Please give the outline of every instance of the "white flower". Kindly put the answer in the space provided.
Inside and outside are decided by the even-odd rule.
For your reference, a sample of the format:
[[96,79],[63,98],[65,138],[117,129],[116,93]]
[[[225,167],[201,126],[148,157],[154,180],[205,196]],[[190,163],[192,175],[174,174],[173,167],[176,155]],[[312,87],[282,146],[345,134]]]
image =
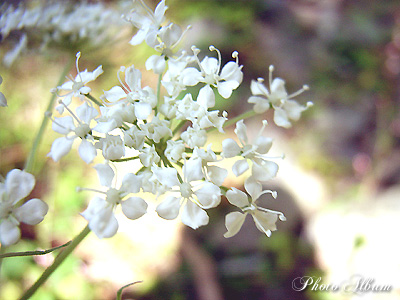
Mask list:
[[168,120],[162,120],[157,116],[156,116],[151,120],[152,121],[145,124],[141,124],[140,127],[145,133],[147,138],[151,139],[152,140],[157,143],[159,143],[162,138],[166,137],[170,137],[172,136],[172,132],[170,128],[169,129],[170,123]]
[[182,56],[177,59],[171,58],[168,61],[168,68],[164,75],[162,80],[162,84],[166,89],[167,93],[174,98],[178,97],[181,92],[186,89],[186,85],[183,82],[183,78],[182,73],[188,64],[188,60],[186,56]]
[[230,203],[240,208],[243,212],[232,212],[226,215],[225,224],[228,231],[224,235],[225,238],[231,237],[238,233],[244,222],[248,213],[252,216],[257,228],[269,237],[272,231],[276,231],[276,222],[279,216],[279,220],[285,221],[286,219],[282,213],[259,207],[255,203],[260,196],[266,193],[271,193],[274,198],[276,198],[276,192],[268,190],[262,191],[262,187],[259,182],[255,181],[252,176],[245,181],[245,188],[250,197],[243,192],[233,187],[232,189],[227,191],[226,196]]
[[112,187],[112,182],[115,176],[114,172],[110,166],[106,164],[98,164],[95,167],[99,177],[100,183],[104,186],[108,188],[107,192],[98,191],[106,195],[105,200],[104,198],[96,197],[91,200],[86,210],[80,214],[89,222],[89,228],[94,231],[99,238],[105,238],[112,237],[118,231],[118,222],[114,214],[115,209],[117,205],[121,204],[122,211],[127,218],[134,220],[139,218],[146,213],[148,205],[141,197],[131,197],[124,199],[127,195],[134,193],[139,193],[142,183],[141,177],[131,173],[126,174],[122,181],[121,187],[118,189]]
[[237,143],[237,142],[230,138],[223,141],[222,144],[223,149],[222,154],[225,158],[239,156],[243,157],[243,160],[238,160],[233,166],[232,170],[235,175],[239,176],[249,169],[248,159],[253,163],[252,168],[252,175],[260,181],[266,181],[276,176],[278,169],[278,165],[274,162],[267,160],[264,155],[269,151],[272,145],[272,139],[261,135],[267,123],[266,121],[263,121],[263,125],[259,133],[251,145],[248,141],[246,130],[247,131],[246,127],[243,122],[241,119],[236,125],[235,132],[242,146],[241,148]]
[[48,211],[48,207],[46,203],[39,199],[35,198],[30,200],[19,206],[19,202],[30,194],[35,184],[35,180],[34,176],[24,171],[13,169],[8,173],[4,182],[0,182],[0,241],[3,246],[11,245],[17,242],[20,238],[20,230],[18,226],[22,222],[31,225],[35,225],[41,222]]
[[141,153],[139,154],[139,158],[141,162],[145,167],[149,167],[155,163],[157,163],[160,161],[160,157],[156,151],[154,145],[150,146],[152,147],[148,147],[141,149]]
[[163,168],[153,167],[152,170],[156,178],[164,185],[172,189],[179,196],[169,196],[161,203],[157,207],[156,211],[162,218],[169,219],[175,219],[179,214],[182,208],[181,220],[184,224],[194,229],[209,223],[209,218],[205,210],[211,208],[218,206],[220,202],[221,193],[219,187],[210,182],[205,181],[198,183],[195,182],[203,179],[202,166],[201,159],[191,159],[185,161],[183,168],[183,177],[181,182],[178,178],[177,170],[173,168]]
[[143,1],[139,0],[135,0],[134,3],[135,8],[130,12],[129,16],[124,16],[126,20],[132,23],[132,25],[139,29],[137,33],[134,35],[129,43],[132,45],[138,45],[145,41],[150,46],[154,45],[158,30],[162,28],[162,24],[165,20],[164,14],[168,7],[165,4],[165,0],[160,1],[156,7],[154,13],[153,13],[149,7],[145,5]]
[[[150,114],[157,103],[157,99],[155,94],[153,90],[149,87],[141,88],[141,80],[142,76],[141,72],[132,65],[126,69],[122,66],[118,72],[118,78],[122,86],[115,86],[108,91],[104,91],[104,98],[113,103],[118,103],[122,101],[126,103],[132,103],[134,106],[134,111],[136,118],[142,120],[147,119]],[[125,72],[125,80],[126,84],[121,81],[119,73]]]
[[175,163],[182,159],[185,151],[185,146],[182,140],[175,141],[171,140],[168,140],[167,142],[167,146],[164,152],[165,155],[168,160]]
[[[230,61],[221,69],[221,55],[218,49],[213,46],[209,47],[210,51],[216,51],[218,55],[218,59],[211,57],[206,57],[200,62],[197,56],[200,50],[193,46],[192,48],[196,60],[200,69],[200,71],[193,67],[187,68],[182,72],[183,82],[186,86],[192,86],[197,85],[200,81],[207,85],[201,89],[209,88],[211,86],[215,86],[221,96],[226,99],[230,97],[234,89],[238,88],[243,79],[242,66],[239,66],[238,55],[236,51],[232,53],[232,57],[236,59],[236,62]],[[208,107],[213,107],[215,104],[215,100],[211,97],[209,100]]]
[[198,125],[194,125],[192,128],[192,126],[188,127],[185,131],[181,133],[181,137],[184,142],[191,148],[200,147],[204,146],[207,141],[207,133],[204,129],[200,129]]
[[91,88],[86,86],[86,84],[94,80],[103,73],[102,66],[97,67],[93,72],[89,72],[86,68],[83,72],[80,72],[79,67],[79,58],[81,57],[81,53],[79,51],[76,55],[76,63],[77,75],[74,79],[70,75],[70,80],[61,85],[57,87],[57,92],[63,91],[67,94],[59,95],[58,96],[63,98],[63,103],[68,106],[71,103],[72,97],[77,97],[82,98],[82,96],[91,93]]
[[218,166],[209,164],[218,161],[216,154],[211,150],[211,143],[206,150],[195,147],[193,151],[193,158],[197,158],[201,159],[202,163],[202,171],[205,178],[213,183],[218,186],[221,186],[228,174],[227,170]]
[[131,147],[137,150],[141,150],[143,148],[145,140],[146,134],[143,130],[138,129],[136,126],[132,126],[130,129],[123,131],[124,135],[124,142],[127,147]]
[[274,121],[276,125],[287,128],[291,127],[291,123],[290,120],[297,121],[300,117],[302,112],[311,106],[312,106],[312,102],[308,102],[306,106],[302,106],[295,101],[291,99],[309,89],[307,85],[305,85],[298,91],[290,95],[289,96],[285,88],[285,82],[280,78],[276,78],[272,80],[272,73],[274,69],[271,65],[269,71],[269,90],[263,83],[264,79],[260,78],[256,81],[252,79],[251,86],[251,91],[253,95],[248,100],[249,103],[254,103],[254,111],[257,113],[262,113],[266,111],[271,107],[274,109]]
[[[219,111],[208,111],[208,107],[214,106],[214,95],[212,90],[208,85],[200,90],[199,94],[196,101],[193,100],[191,94],[186,94],[183,99],[176,102],[176,118],[189,120],[193,123],[194,127],[198,127],[201,129],[205,129],[211,127],[216,127],[223,134],[223,126],[227,118],[227,113],[223,111],[223,115],[221,118],[219,115]],[[208,96],[210,92],[212,95],[212,105],[207,101],[211,98]]]
[[101,138],[99,142],[95,144],[98,148],[102,150],[103,157],[107,160],[112,160],[119,159],[123,156],[125,155],[125,149],[123,141],[120,136],[116,136],[107,134],[105,138]]
[[[86,102],[76,109],[76,115],[72,113],[66,105],[65,107],[72,115],[53,119],[52,129],[57,132],[66,136],[55,140],[52,145],[51,150],[47,156],[51,157],[56,162],[69,152],[72,146],[73,141],[79,137],[81,141],[78,150],[80,156],[87,164],[91,163],[97,154],[95,146],[93,144],[94,139],[91,134],[90,122],[99,114],[96,109],[90,106]],[[75,126],[73,119],[79,124]],[[71,132],[73,134],[68,136]]]
[[104,106],[100,106],[101,116],[96,119],[97,125],[93,129],[96,131],[103,133],[108,133],[114,129],[122,126],[124,122],[133,123],[136,119],[133,105],[129,103],[116,103],[110,107]]

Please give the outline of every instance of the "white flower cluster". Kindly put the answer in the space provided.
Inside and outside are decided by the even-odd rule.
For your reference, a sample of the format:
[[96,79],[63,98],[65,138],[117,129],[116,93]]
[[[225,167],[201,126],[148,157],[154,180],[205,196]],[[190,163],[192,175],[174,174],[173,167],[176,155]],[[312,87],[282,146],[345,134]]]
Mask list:
[[[81,158],[90,165],[96,157],[103,157],[103,162],[94,165],[105,191],[97,191],[105,196],[91,199],[88,208],[81,214],[89,221],[89,226],[99,238],[112,236],[118,231],[118,223],[114,213],[119,203],[125,216],[135,220],[146,213],[148,205],[140,195],[151,193],[159,202],[156,211],[160,217],[170,220],[180,216],[183,223],[194,229],[209,223],[209,218],[206,210],[218,206],[223,195],[243,212],[232,212],[226,216],[227,237],[235,235],[239,230],[247,214],[252,215],[257,228],[268,236],[275,230],[277,219],[286,220],[282,213],[259,207],[254,203],[262,194],[269,193],[276,197],[276,192],[268,190],[262,192],[261,183],[275,177],[279,166],[267,155],[272,145],[272,139],[262,136],[267,121],[263,121],[262,127],[256,138],[250,142],[247,136],[247,129],[242,119],[237,122],[235,130],[239,143],[230,138],[223,140],[219,147],[223,152],[216,152],[208,142],[208,132],[216,128],[222,134],[227,120],[227,112],[214,111],[216,91],[224,98],[229,98],[242,82],[243,75],[237,51],[232,53],[233,60],[222,66],[221,54],[213,45],[208,48],[218,57],[206,56],[200,60],[199,56],[200,50],[193,46],[191,54],[177,48],[185,32],[178,25],[168,22],[164,17],[167,7],[164,0],[157,5],[154,12],[141,1],[134,1],[134,9],[123,17],[139,29],[129,43],[136,46],[144,41],[161,54],[150,56],[146,62],[146,68],[161,76],[158,90],[142,85],[142,72],[133,66],[121,67],[117,74],[120,84],[109,89],[97,100],[90,94],[91,89],[86,85],[97,78],[103,71],[101,65],[92,72],[79,70],[79,52],[76,60],[77,76],[55,89],[60,98],[57,110],[63,116],[53,118],[53,130],[63,135],[54,141],[49,156],[57,161],[69,152],[75,139],[80,142],[78,150]],[[304,108],[291,99],[294,95],[287,95],[282,79],[270,79],[270,91],[263,85],[261,80],[252,82],[251,90],[254,95],[248,101],[255,104],[255,113],[261,113],[272,107],[275,111],[275,123],[288,128],[289,120],[297,120]],[[250,176],[245,182],[245,188],[250,197],[240,190],[222,186],[229,171],[221,167],[222,161],[236,157],[232,170],[234,175],[239,176],[249,170]],[[124,175],[120,187],[116,187],[113,166],[116,162],[131,162],[140,161],[141,168]],[[189,87],[201,85],[197,97],[184,91]],[[80,99],[82,104],[74,112],[69,108],[72,99]],[[165,95],[161,97],[160,87],[165,89]],[[100,114],[93,104],[100,104]]]
[[33,39],[38,38],[42,48],[51,43],[55,43],[63,45],[67,44],[81,44],[87,41],[93,46],[99,45],[116,33],[115,29],[120,27],[123,23],[120,12],[107,7],[101,3],[73,2],[67,1],[49,2],[42,1],[32,5],[32,7],[25,7],[21,5],[16,7],[10,4],[4,4],[0,6],[0,34],[3,42],[12,32],[18,32],[19,40],[14,47],[3,56],[3,62],[8,68],[17,59],[21,52],[25,51],[29,42],[27,38]]
[[[227,100],[242,82],[243,74],[237,51],[232,52],[232,60],[223,65],[220,51],[213,46],[208,47],[214,55],[199,58],[200,50],[192,45],[190,53],[179,48],[179,44],[189,27],[184,30],[164,18],[167,7],[164,0],[153,11],[141,0],[133,1],[134,10],[122,17],[138,30],[129,43],[135,45],[145,42],[160,54],[148,57],[145,67],[160,76],[157,89],[142,84],[142,72],[133,65],[120,68],[117,75],[120,84],[104,91],[99,100],[92,95],[92,90],[88,85],[103,73],[102,65],[91,71],[79,71],[80,51],[76,56],[76,76],[70,76],[68,81],[53,90],[59,98],[59,104],[56,108],[59,116],[55,117],[48,111],[47,116],[51,118],[53,130],[62,135],[54,141],[48,156],[57,162],[70,151],[75,140],[79,142],[78,153],[84,162],[91,164],[96,160],[95,167],[103,190],[79,188],[79,190],[91,190],[103,195],[94,197],[82,215],[89,223],[89,227],[100,238],[114,236],[119,228],[115,213],[119,205],[127,218],[134,220],[144,215],[149,207],[145,199],[152,194],[159,201],[156,211],[160,217],[170,220],[179,216],[184,224],[194,229],[207,224],[210,220],[206,210],[219,206],[223,195],[234,206],[241,210],[227,214],[225,221],[227,231],[224,237],[231,237],[239,231],[247,215],[252,215],[257,228],[268,236],[275,230],[277,219],[285,220],[283,213],[260,207],[255,203],[262,194],[270,194],[275,198],[276,192],[268,190],[262,191],[262,183],[276,176],[279,168],[273,157],[267,156],[273,140],[262,135],[268,121],[263,121],[258,135],[250,142],[243,119],[237,118],[235,133],[238,139],[226,138],[218,145],[208,143],[210,131],[218,130],[222,135],[227,125],[234,124],[235,120],[228,120],[227,112],[214,109],[216,93]],[[61,3],[31,10],[7,8],[0,18],[0,29],[4,39],[12,30],[35,27],[48,30],[48,35],[55,40],[65,34],[78,38],[87,37],[98,40],[102,30],[115,16],[98,4],[79,4],[72,10],[68,10],[66,4]],[[38,224],[47,212],[47,205],[38,199],[33,199],[18,207],[20,200],[29,194],[34,184],[33,176],[23,171],[12,170],[0,187],[0,240],[2,244],[13,244],[19,237],[18,223]],[[252,82],[249,102],[254,104],[254,114],[262,113],[271,108],[275,110],[274,121],[278,126],[289,127],[310,104],[304,108],[291,98],[306,90],[306,86],[295,94],[288,95],[284,87],[284,81],[278,78],[272,79],[272,67],[270,67],[269,90],[261,79]],[[244,184],[246,192],[223,186],[229,171],[222,167],[224,160],[235,160],[231,172],[236,176],[249,174]],[[116,179],[115,164],[122,162],[141,167],[130,167],[131,172],[124,175],[119,185]],[[188,87],[199,86],[199,91],[196,96],[187,92]],[[22,36],[20,44],[26,44],[26,36]],[[5,98],[1,97],[1,104],[6,105]]]

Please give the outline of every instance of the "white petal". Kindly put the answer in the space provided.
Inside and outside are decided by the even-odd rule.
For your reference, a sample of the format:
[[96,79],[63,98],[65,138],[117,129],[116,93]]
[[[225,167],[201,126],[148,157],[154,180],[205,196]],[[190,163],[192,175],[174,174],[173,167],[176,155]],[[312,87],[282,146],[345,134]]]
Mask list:
[[249,169],[249,167],[248,163],[246,159],[244,159],[235,162],[232,168],[232,170],[235,175],[235,176],[239,176],[243,174],[243,173]]
[[93,167],[96,169],[99,179],[100,183],[102,186],[111,187],[112,183],[112,181],[115,175],[113,169],[107,164],[98,164]]
[[257,228],[262,232],[266,234],[269,237],[271,235],[271,231],[275,231],[277,229],[276,228],[277,214],[275,214],[268,212],[267,212],[256,210],[252,216]]
[[207,109],[215,106],[215,96],[214,92],[210,86],[208,85],[207,85],[200,89],[197,99],[197,102],[203,107]]
[[137,45],[141,44],[144,40],[147,34],[147,30],[143,30],[141,29],[137,31],[137,32],[132,38],[129,43],[134,46]]
[[204,210],[194,203],[190,201],[189,200],[185,206],[184,206],[181,218],[182,222],[186,225],[194,229],[196,229],[201,226],[206,225],[208,224],[209,220],[209,218],[207,214]]
[[261,181],[267,181],[275,177],[278,171],[279,167],[275,162],[269,161],[262,161],[261,164],[257,163],[254,163],[252,167],[252,174],[255,178],[256,180]]
[[148,118],[152,111],[152,108],[150,104],[149,103],[141,102],[135,102],[134,106],[135,110],[135,114],[136,118],[140,120],[144,120]]
[[107,238],[111,237],[115,235],[118,229],[118,222],[113,213],[111,207],[106,207],[98,212],[90,221],[89,224],[89,228],[100,238]]
[[210,182],[205,182],[202,187],[199,190],[195,191],[195,195],[196,195],[198,199],[197,199],[201,206],[201,207],[206,209],[218,206],[220,204],[221,198],[221,192],[219,187]]
[[169,196],[162,202],[157,206],[156,211],[159,216],[163,218],[168,220],[172,220],[176,218],[179,214],[180,206],[181,206],[180,201],[180,199],[175,197]]
[[239,85],[239,83],[237,81],[229,80],[230,81],[218,82],[217,87],[219,93],[223,98],[227,99],[232,95],[232,91],[238,87]]
[[136,90],[141,88],[141,80],[142,76],[141,72],[132,65],[125,70],[125,80],[131,91],[136,91]]
[[102,210],[107,204],[107,202],[103,199],[99,197],[94,197],[89,203],[89,204],[85,211],[84,211],[80,214],[88,221],[90,221],[94,216],[98,214],[98,212]]
[[164,72],[166,65],[165,58],[164,56],[156,55],[151,55],[146,61],[145,65],[147,70],[152,70],[157,74],[161,74]]
[[2,245],[2,247],[4,246],[8,246],[16,243],[20,238],[20,230],[18,226],[9,220],[5,218],[0,224],[0,241]]
[[199,180],[201,180],[204,176],[202,170],[202,160],[199,158],[190,158],[190,159],[186,161],[183,169],[185,181],[188,182]]
[[70,116],[64,116],[66,117],[54,118],[52,125],[52,130],[61,134],[67,134],[75,129],[75,124],[74,126],[73,118]]
[[301,117],[301,113],[308,107],[305,107],[297,103],[296,101],[292,100],[288,100],[284,102],[283,108],[287,114],[289,119],[296,121]]
[[288,119],[288,116],[285,110],[281,109],[283,108],[276,107],[275,109],[274,116],[274,121],[276,125],[282,127],[286,128],[290,128],[292,125]]
[[257,96],[261,96],[261,95],[265,96],[269,95],[269,91],[268,90],[264,85],[264,84],[258,81],[254,80],[252,80],[251,83],[251,91],[253,95]]
[[162,184],[167,186],[168,187],[179,186],[179,181],[177,175],[177,170],[174,168],[152,168],[152,170],[156,177],[158,181]]
[[272,140],[273,139],[262,136],[259,136],[253,143],[253,145],[257,146],[257,150],[256,148],[257,153],[261,154],[265,154],[269,151],[272,146]]
[[161,23],[163,20],[166,9],[167,11],[168,6],[165,5],[165,0],[163,0],[159,2],[155,9],[154,14],[155,20],[159,23]]
[[93,160],[96,157],[97,153],[96,149],[93,144],[85,139],[82,139],[81,143],[78,149],[79,154],[83,161],[84,161],[88,164],[90,164]]
[[62,138],[57,138],[53,143],[50,151],[47,156],[52,158],[55,162],[59,161],[62,157],[69,153],[71,149],[74,140],[73,138],[61,137]]
[[207,174],[210,179],[215,185],[220,186],[222,185],[224,181],[228,174],[228,172],[226,169],[216,166],[208,166],[207,170]]
[[248,197],[244,192],[239,190],[236,188],[232,187],[231,190],[229,190],[227,191],[226,196],[228,200],[231,204],[236,206],[240,208],[243,208],[249,205],[250,204],[249,201]]
[[141,198],[137,197],[130,197],[121,203],[122,210],[126,217],[133,220],[137,219],[144,215],[147,211],[148,204]]
[[280,78],[275,78],[272,82],[270,89],[271,89],[271,97],[273,97],[275,99],[286,99],[287,97],[287,93],[285,87],[285,81]]
[[267,99],[257,96],[252,96],[248,98],[248,103],[253,103],[255,104],[253,108],[255,112],[259,114],[262,113],[266,112],[270,107],[270,103]]
[[225,139],[222,143],[222,149],[223,149],[222,153],[225,158],[230,158],[235,156],[239,154],[241,150],[241,149],[237,143],[233,139],[229,138],[230,139]]
[[126,92],[119,86],[115,86],[108,91],[104,91],[104,94],[107,100],[111,102],[115,102],[126,97]]
[[239,212],[232,212],[228,214],[227,213],[225,220],[225,225],[228,231],[224,234],[224,237],[227,238],[231,237],[237,234],[240,230],[245,220],[246,216],[247,215]]
[[262,192],[262,185],[252,176],[246,180],[244,185],[246,190],[251,197],[252,198],[252,202],[256,201],[258,199]]
[[198,84],[203,78],[200,71],[192,67],[188,67],[190,68],[187,68],[181,73],[182,79],[183,84],[186,86],[194,86]]
[[98,132],[103,133],[108,133],[114,129],[118,127],[116,120],[112,119],[106,122],[98,122],[98,123],[93,129]]
[[33,175],[24,171],[17,169],[13,169],[6,175],[5,185],[10,203],[16,204],[20,200],[24,198],[29,195],[33,188],[35,184],[35,179]]
[[85,103],[77,108],[76,111],[78,118],[87,124],[90,124],[90,121],[95,118],[98,114],[98,112],[95,108],[88,105],[86,101]]
[[243,120],[241,120],[236,123],[236,127],[234,131],[238,137],[241,142],[245,145],[247,145],[248,144],[247,129],[246,125],[244,124]]
[[138,193],[142,185],[142,180],[141,176],[136,175],[132,173],[127,173],[124,177],[122,181],[122,184],[120,190],[128,193]]
[[18,208],[16,209],[15,214],[16,218],[21,222],[23,222],[30,225],[35,225],[41,222],[44,218],[48,211],[48,205],[40,199],[35,198],[28,201]]

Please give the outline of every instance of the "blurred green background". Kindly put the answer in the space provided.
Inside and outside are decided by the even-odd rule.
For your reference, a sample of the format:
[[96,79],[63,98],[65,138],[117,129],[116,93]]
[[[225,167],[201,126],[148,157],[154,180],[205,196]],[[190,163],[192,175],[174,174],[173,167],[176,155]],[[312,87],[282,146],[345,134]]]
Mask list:
[[[342,282],[357,274],[374,279],[377,284],[393,284],[392,293],[368,293],[369,299],[400,299],[398,280],[400,273],[399,245],[395,233],[400,225],[400,6],[398,1],[312,0],[197,1],[169,0],[167,17],[182,26],[193,25],[184,42],[187,49],[194,43],[206,56],[210,44],[221,50],[224,62],[231,60],[231,53],[236,50],[243,65],[244,81],[230,100],[219,99],[217,106],[229,112],[230,118],[252,108],[248,102],[250,81],[259,77],[267,78],[269,65],[275,65],[274,76],[285,78],[288,91],[294,92],[307,83],[311,90],[296,98],[301,104],[314,101],[314,106],[289,130],[278,128],[271,121],[264,134],[275,138],[273,150],[276,154],[286,153],[277,178],[265,184],[265,188],[278,190],[278,200],[261,199],[262,206],[283,211],[289,220],[277,223],[278,229],[269,239],[259,232],[249,218],[237,236],[225,240],[224,215],[232,209],[225,201],[219,208],[209,210],[210,224],[195,231],[173,222],[158,219],[152,214],[140,221],[124,222],[121,218],[121,231],[110,240],[98,240],[92,233],[32,299],[37,300],[63,299],[102,300],[115,299],[117,290],[128,282],[143,281],[125,290],[123,299],[195,299],[202,300],[225,299],[356,299],[354,294],[292,290],[292,282],[298,276],[321,276],[323,283]],[[41,52],[29,51],[9,69],[1,66],[0,73],[3,78],[1,90],[8,99],[8,108],[0,108],[0,174],[5,176],[10,169],[23,167],[51,94],[50,89],[56,86],[59,75],[67,63],[78,51],[82,51],[81,69],[92,70],[102,63],[105,72],[92,87],[96,97],[118,83],[116,73],[120,66],[133,64],[144,71],[143,85],[155,86],[156,78],[145,72],[144,62],[151,52],[147,46],[132,47],[127,43],[134,32],[128,29],[124,37],[102,48],[68,44]],[[74,150],[57,164],[46,158],[56,134],[48,127],[35,164],[36,186],[32,194],[49,203],[50,210],[44,222],[37,226],[21,227],[23,239],[8,251],[22,251],[48,248],[62,244],[73,238],[87,224],[79,214],[85,209],[92,194],[75,192],[75,186],[95,187],[97,183],[96,173],[82,162]],[[15,299],[31,285],[55,256],[51,254],[41,257],[3,259],[0,299]],[[245,123],[256,134],[260,127],[260,119],[255,118]],[[153,9],[158,1],[146,1]],[[232,179],[232,183],[240,189],[240,181]],[[10,47],[6,39],[0,47]],[[76,70],[72,66],[70,72],[74,77]],[[106,1],[112,7],[116,2]]]

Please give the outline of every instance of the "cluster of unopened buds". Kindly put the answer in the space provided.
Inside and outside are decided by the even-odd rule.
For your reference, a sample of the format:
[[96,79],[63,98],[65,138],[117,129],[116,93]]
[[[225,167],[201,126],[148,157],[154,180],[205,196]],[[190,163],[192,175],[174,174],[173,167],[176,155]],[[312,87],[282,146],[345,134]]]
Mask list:
[[[179,216],[184,224],[194,229],[207,224],[210,220],[206,210],[218,206],[223,195],[236,208],[225,217],[226,230],[225,237],[234,236],[240,229],[247,215],[251,215],[257,228],[268,236],[275,230],[277,219],[286,220],[283,213],[258,206],[256,201],[264,194],[269,194],[275,199],[277,192],[263,189],[261,184],[277,176],[278,168],[275,158],[268,155],[273,139],[263,136],[267,121],[263,119],[258,135],[250,141],[244,121],[240,116],[229,121],[227,112],[214,109],[217,93],[227,100],[242,82],[243,74],[238,52],[232,52],[232,60],[223,65],[220,51],[214,46],[209,47],[210,54],[201,59],[199,49],[194,46],[188,51],[180,50],[179,45],[189,27],[184,30],[165,19],[167,7],[162,0],[153,11],[141,1],[134,1],[134,10],[122,17],[139,30],[129,43],[136,45],[145,42],[159,53],[148,58],[145,65],[147,70],[151,70],[159,76],[159,83],[156,89],[142,85],[142,72],[134,66],[121,67],[117,74],[120,84],[109,88],[96,100],[89,85],[104,72],[101,65],[93,71],[80,71],[79,64],[81,53],[76,54],[76,76],[71,76],[68,81],[53,90],[59,98],[57,113],[46,113],[52,119],[52,129],[62,135],[54,141],[48,156],[57,162],[69,152],[75,142],[79,144],[78,153],[84,162],[94,167],[97,172],[102,189],[77,188],[98,192],[81,215],[88,221],[90,229],[100,238],[114,236],[119,228],[115,214],[120,206],[124,215],[133,221],[147,213],[149,198],[158,201],[156,211],[160,217],[170,220]],[[290,127],[312,103],[303,106],[291,99],[308,89],[307,85],[290,96],[286,91],[283,79],[271,77],[274,67],[270,66],[268,87],[261,78],[252,81],[249,102],[254,104],[253,112],[245,116],[261,114],[270,109],[274,109],[274,122],[279,126]],[[26,221],[24,211],[29,202],[14,210],[10,207],[4,212],[3,206],[16,201],[23,195],[14,196],[9,184],[17,174],[8,175],[5,183],[0,185],[1,243],[5,242],[3,230],[14,220]],[[236,123],[235,138],[222,139],[220,145],[209,143],[209,135],[217,130],[220,134],[224,134],[224,128]],[[225,179],[231,171],[236,177],[246,173],[247,178],[244,183],[245,192],[233,187],[224,186]],[[42,201],[33,198],[37,217],[29,223],[38,223],[47,211]],[[128,164],[130,172],[122,176],[116,174],[120,163]],[[187,87],[199,86],[197,96],[186,92]],[[225,169],[225,160],[234,160],[232,169]]]

